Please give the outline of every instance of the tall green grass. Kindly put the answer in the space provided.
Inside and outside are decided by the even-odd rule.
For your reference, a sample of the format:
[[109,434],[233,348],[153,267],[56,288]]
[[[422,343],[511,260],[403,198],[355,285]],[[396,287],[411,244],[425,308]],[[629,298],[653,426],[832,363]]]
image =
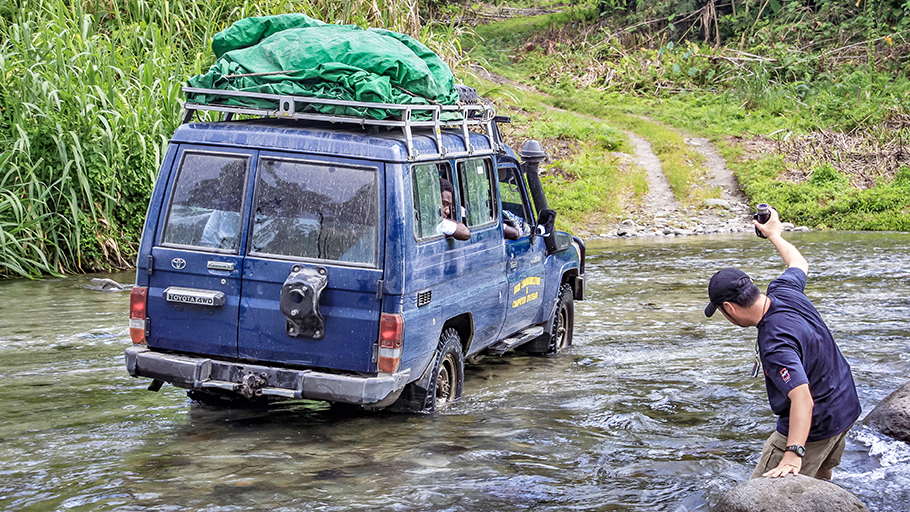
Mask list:
[[300,12],[328,21],[388,28],[418,37],[454,64],[465,62],[453,34],[462,30],[453,25],[421,26],[416,0],[302,0],[211,0],[171,0],[164,2],[145,0],[10,0],[0,4],[0,234],[0,277],[66,273],[132,266],[150,194],[167,141],[179,121],[183,98],[181,88],[189,77],[205,71],[214,59],[209,46],[212,36],[235,21],[250,16]]
[[77,8],[72,10],[60,0],[48,0],[26,9],[23,5],[12,19],[0,19],[0,114],[0,147],[6,148],[0,157],[0,188],[3,192],[0,215],[0,273],[34,276],[43,273],[83,271],[101,266],[126,267],[138,237],[150,188],[163,147],[179,113],[181,80],[175,79],[183,65],[170,40],[154,25],[120,26],[117,41],[93,23],[92,16]]

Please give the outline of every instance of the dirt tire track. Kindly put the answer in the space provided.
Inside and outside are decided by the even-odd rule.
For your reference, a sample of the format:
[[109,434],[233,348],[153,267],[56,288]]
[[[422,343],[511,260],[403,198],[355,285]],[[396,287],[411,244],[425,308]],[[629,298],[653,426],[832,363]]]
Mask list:
[[[708,185],[721,187],[722,200],[705,205],[683,207],[676,199],[662,168],[661,163],[647,140],[630,131],[625,132],[634,150],[634,155],[628,155],[624,159],[646,171],[650,190],[640,205],[636,204],[627,205],[624,217],[607,226],[590,226],[592,230],[599,231],[606,227],[606,232],[579,232],[581,236],[589,238],[640,237],[655,236],[683,236],[697,234],[744,232],[753,230],[747,198],[740,188],[732,172],[708,139],[689,135],[675,130],[683,136],[687,144],[705,157],[706,179]],[[495,74],[476,64],[472,70],[477,76],[501,85],[507,85],[541,94],[531,86]],[[573,114],[605,123],[603,119],[579,113],[569,112]],[[550,110],[567,112],[563,110],[547,105]],[[656,122],[647,118],[641,118],[648,122]]]
[[[753,229],[747,198],[741,190],[733,173],[707,138],[696,137],[674,130],[681,134],[689,146],[704,156],[706,172],[704,185],[721,188],[720,200],[709,200],[701,205],[683,206],[674,196],[659,159],[653,151],[649,142],[633,132],[625,131],[634,152],[628,160],[646,171],[650,190],[640,205],[627,205],[626,216],[607,232],[592,236],[595,238],[640,237],[656,236],[665,237],[718,233],[745,232]],[[650,119],[641,117],[645,122],[655,122]]]
[[652,213],[660,210],[668,212],[679,209],[679,204],[674,195],[672,189],[666,176],[663,172],[659,157],[653,152],[651,144],[645,139],[630,131],[625,131],[635,152],[631,162],[647,171],[649,190],[642,203],[647,211]]

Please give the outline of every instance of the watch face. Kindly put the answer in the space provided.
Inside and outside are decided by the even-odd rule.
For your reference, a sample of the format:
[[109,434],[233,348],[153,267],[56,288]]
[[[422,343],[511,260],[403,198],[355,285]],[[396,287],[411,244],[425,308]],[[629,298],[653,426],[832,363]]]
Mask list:
[[786,450],[795,452],[799,457],[803,457],[805,454],[805,449],[803,446],[797,445],[786,446]]

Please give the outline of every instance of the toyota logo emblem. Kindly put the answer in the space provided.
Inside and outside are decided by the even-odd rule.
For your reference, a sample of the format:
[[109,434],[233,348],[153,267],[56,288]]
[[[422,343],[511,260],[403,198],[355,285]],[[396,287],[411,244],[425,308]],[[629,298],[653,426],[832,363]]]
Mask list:
[[186,260],[182,258],[175,258],[171,260],[171,265],[174,269],[179,270],[181,270],[185,268],[187,264]]

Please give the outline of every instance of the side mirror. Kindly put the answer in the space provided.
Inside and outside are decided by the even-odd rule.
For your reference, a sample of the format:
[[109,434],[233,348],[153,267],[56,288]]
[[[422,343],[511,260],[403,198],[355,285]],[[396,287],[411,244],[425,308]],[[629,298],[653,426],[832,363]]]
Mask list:
[[548,254],[555,252],[556,248],[556,244],[553,237],[551,236],[555,229],[556,212],[549,208],[540,210],[537,223],[537,227],[535,233],[544,238]]

